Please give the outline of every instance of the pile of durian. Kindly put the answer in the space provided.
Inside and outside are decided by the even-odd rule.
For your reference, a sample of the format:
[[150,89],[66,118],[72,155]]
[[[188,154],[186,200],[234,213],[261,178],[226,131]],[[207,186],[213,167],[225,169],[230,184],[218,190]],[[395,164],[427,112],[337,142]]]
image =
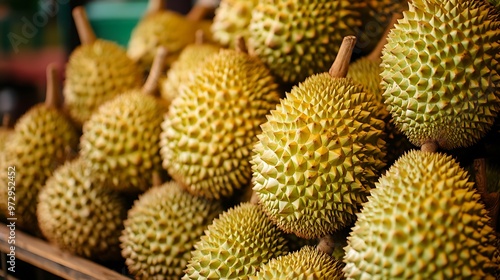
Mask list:
[[[95,37],[82,6],[72,12],[83,44],[73,51],[66,66],[65,79],[59,86],[52,64],[47,70],[46,102],[32,108],[10,128],[0,129],[0,169],[6,171],[8,166],[16,166],[16,212],[18,224],[22,229],[76,255],[100,262],[122,260],[133,278],[144,279],[500,279],[500,253],[498,233],[499,180],[500,44],[500,17],[497,0],[390,0],[364,1],[330,0],[282,1],[222,0],[212,19],[185,17],[152,0],[147,12],[132,33],[128,48]],[[0,210],[7,216],[7,172],[1,172]]]

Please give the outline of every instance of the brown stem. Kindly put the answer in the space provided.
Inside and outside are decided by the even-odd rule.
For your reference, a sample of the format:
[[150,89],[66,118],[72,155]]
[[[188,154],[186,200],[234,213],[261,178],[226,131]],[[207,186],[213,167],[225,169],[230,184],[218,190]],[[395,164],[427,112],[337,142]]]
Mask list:
[[58,74],[57,70],[56,63],[50,63],[47,67],[46,71],[46,75],[47,83],[46,90],[45,105],[48,107],[54,108],[58,108],[59,104],[59,81],[57,75]]
[[7,128],[10,126],[11,118],[11,114],[9,113],[5,113],[3,114],[2,123],[2,127]]
[[389,33],[397,22],[397,21],[403,17],[403,13],[394,13],[391,18],[391,19],[384,32],[384,33],[379,41],[373,50],[365,57],[369,60],[374,61],[379,61],[381,57],[382,52],[384,48],[387,43],[387,37]]
[[244,53],[248,53],[248,48],[247,48],[245,40],[243,36],[237,36],[236,41],[235,48],[236,50]]
[[421,145],[421,151],[426,152],[436,152],[438,149],[438,144],[434,141],[430,140]]
[[73,18],[75,23],[80,40],[82,45],[87,45],[91,44],[95,42],[96,38],[95,34],[88,20],[86,12],[83,6],[76,6],[72,11]]
[[500,197],[498,193],[489,193],[487,189],[486,158],[480,158],[478,159],[474,159],[473,164],[475,180],[476,187],[486,208],[489,212],[489,216],[491,217],[490,223],[493,228],[496,228],[499,210],[499,197]]
[[158,82],[163,73],[164,67],[165,66],[164,62],[168,52],[165,47],[161,46],[157,50],[147,79],[142,88],[142,93],[148,94],[155,95],[158,87]]
[[334,78],[341,78],[346,77],[353,50],[356,43],[356,36],[347,36],[343,38],[342,43],[340,47],[337,55],[329,71],[330,76]]
[[317,246],[317,250],[318,250],[325,253],[329,255],[332,255],[334,251],[334,243],[335,245],[334,239],[332,235],[327,235],[321,238],[320,238],[319,242]]
[[166,7],[166,6],[163,0],[149,0],[147,8],[145,14],[145,16],[149,16],[156,13],[161,11],[165,9]]
[[195,44],[200,45],[202,45],[206,40],[205,36],[205,32],[201,29],[198,29],[195,34]]
[[188,20],[195,21],[195,22],[203,20],[208,14],[212,13],[215,9],[214,7],[210,7],[198,4],[195,4],[187,14],[186,17]]
[[159,186],[163,184],[163,180],[161,176],[159,171],[154,171],[153,174],[152,182],[152,186]]
[[253,205],[257,205],[259,202],[259,197],[255,191],[253,190],[252,189],[252,194],[250,199],[250,203],[255,204]]

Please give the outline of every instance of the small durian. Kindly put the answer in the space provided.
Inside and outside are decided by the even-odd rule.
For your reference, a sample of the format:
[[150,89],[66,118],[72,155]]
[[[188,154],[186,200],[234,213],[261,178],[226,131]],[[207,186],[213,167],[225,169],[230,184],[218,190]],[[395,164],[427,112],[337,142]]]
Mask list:
[[341,260],[339,260],[319,250],[312,246],[305,246],[300,250],[289,254],[285,256],[280,256],[262,265],[259,270],[255,275],[248,278],[250,280],[302,279],[319,280],[342,280],[344,279],[342,270],[344,265]]
[[103,181],[108,181],[107,185],[121,192],[140,193],[151,187],[154,172],[163,173],[160,154],[160,142],[161,124],[168,108],[155,96],[157,89],[159,76],[163,68],[163,61],[166,55],[166,48],[159,48],[156,55],[156,59],[147,81],[142,88],[128,91],[102,105],[83,126],[83,134],[80,141],[80,156],[90,162],[93,175]]
[[225,47],[232,48],[236,46],[238,39],[241,35],[247,42],[249,34],[249,26],[253,12],[259,1],[255,0],[222,0],[215,11],[215,15],[211,26],[211,30],[215,41]]
[[126,217],[128,206],[127,201],[104,185],[95,181],[92,173],[87,163],[80,157],[59,167],[41,190],[38,197],[37,212],[39,226],[45,238],[58,247],[73,254],[94,260],[105,261],[120,259],[119,237],[123,228],[123,222]]
[[252,149],[261,125],[265,121],[266,115],[279,101],[278,87],[269,71],[259,59],[237,50],[223,49],[205,62],[192,80],[184,86],[178,97],[174,99],[162,125],[161,144],[161,154],[163,161],[163,166],[174,179],[193,194],[212,199],[226,198],[244,187],[249,186],[252,175],[250,161]]
[[164,47],[168,50],[168,54],[164,61],[165,69],[168,69],[172,63],[176,60],[181,52],[186,46],[195,42],[195,33],[197,29],[197,25],[195,21],[191,21],[184,15],[173,10],[169,10],[164,6],[160,4],[161,0],[150,0],[148,10],[144,16],[133,29],[128,43],[127,50],[128,56],[141,65],[143,71],[149,72],[153,62],[155,53],[158,47]]
[[200,30],[198,30],[196,35],[197,39],[196,43],[188,45],[183,49],[178,58],[171,66],[167,73],[166,77],[160,80],[160,91],[161,97],[169,103],[171,103],[173,99],[179,95],[181,86],[185,85],[188,81],[192,80],[196,72],[205,61],[212,55],[217,53],[221,48],[221,47],[212,43],[206,42],[205,37],[205,33]]
[[274,258],[288,254],[288,248],[282,231],[272,224],[259,206],[246,202],[232,208],[224,212],[209,225],[205,233],[196,244],[182,279],[246,279],[257,272],[259,266]]
[[122,251],[122,255],[126,260],[125,262],[130,272],[137,279],[178,279],[184,275],[184,270],[191,256],[194,244],[199,240],[208,226],[223,210],[220,201],[210,200],[194,196],[187,192],[174,181],[170,181],[160,186],[155,186],[140,196],[128,213],[127,219],[124,223],[125,228],[120,238]]
[[65,100],[66,109],[71,117],[77,124],[81,125],[90,118],[90,117],[99,106],[127,90],[140,87],[143,81],[143,73],[139,67],[128,57],[125,49],[114,42],[100,39],[96,39],[88,21],[84,7],[79,6],[73,9],[73,15],[82,44],[73,51],[70,56],[66,68],[66,77],[63,92]]
[[345,0],[308,0],[304,1],[292,0],[281,1],[273,0],[260,1],[253,11],[249,27],[248,45],[250,54],[257,56],[269,67],[271,71],[281,82],[295,84],[303,81],[311,75],[323,72],[334,60],[344,37],[350,35],[356,35],[356,29],[362,25],[360,10],[366,4],[360,0],[349,1]]
[[267,116],[268,121],[261,126],[262,131],[258,136],[259,141],[255,146],[252,160],[253,180],[253,188],[259,198],[259,202],[271,220],[287,233],[293,233],[302,238],[321,238],[345,227],[353,222],[356,214],[368,195],[385,163],[383,162],[386,152],[384,137],[384,121],[376,117],[377,105],[372,95],[366,93],[364,87],[348,78],[344,78],[356,40],[355,36],[347,36],[344,40],[337,57],[329,73],[325,73],[313,75],[292,89],[271,114]]
[[348,239],[348,244],[345,248],[344,271],[347,279],[495,279],[494,274],[498,266],[494,261],[496,232],[489,225],[490,218],[475,189],[474,184],[469,181],[469,176],[452,157],[442,153],[412,150],[400,158],[379,180],[361,211]]
[[[28,232],[38,235],[39,233],[36,215],[36,205],[38,201],[38,194],[47,179],[52,176],[55,169],[67,160],[74,158],[77,154],[79,135],[70,118],[62,112],[60,108],[57,76],[55,64],[48,64],[47,69],[47,87],[45,103],[36,105],[28,110],[15,124],[13,134],[5,147],[3,156],[6,161],[0,160],[4,172],[0,172],[0,208],[8,218],[17,217],[16,225]],[[15,202],[15,211],[11,212],[7,206],[8,186],[15,188]],[[15,172],[14,176],[8,176],[7,170]]]
[[382,85],[384,89],[383,97],[386,105],[394,120],[395,125],[406,135],[413,144],[419,147],[427,143],[432,143],[443,149],[451,149],[471,146],[484,136],[491,128],[500,108],[500,43],[499,20],[494,20],[490,15],[494,8],[485,1],[469,0],[420,0],[409,2],[409,10],[403,12],[403,16],[389,33],[388,40],[382,56]]

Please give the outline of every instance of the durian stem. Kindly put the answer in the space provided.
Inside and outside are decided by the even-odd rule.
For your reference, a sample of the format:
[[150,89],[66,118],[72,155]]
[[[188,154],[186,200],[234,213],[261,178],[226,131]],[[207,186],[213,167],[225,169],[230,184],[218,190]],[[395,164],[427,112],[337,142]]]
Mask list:
[[145,14],[145,16],[148,16],[154,14],[163,10],[167,7],[166,6],[163,0],[149,0],[147,8]]
[[256,205],[259,203],[259,198],[256,192],[253,189],[252,194],[250,199],[250,203]]
[[426,141],[421,147],[421,151],[426,152],[436,152],[438,149],[438,144],[434,141]]
[[47,81],[46,90],[45,105],[48,107],[54,108],[58,108],[59,104],[59,98],[60,100],[59,93],[59,80],[57,76],[58,72],[57,71],[56,65],[55,63],[51,63],[47,66],[46,71],[46,77]]
[[73,18],[75,23],[80,40],[81,44],[86,45],[92,44],[96,40],[96,36],[88,20],[86,12],[83,6],[76,6],[72,11]]
[[247,48],[245,40],[243,36],[237,36],[236,41],[235,48],[236,50],[244,53],[248,53],[248,48]]
[[346,77],[353,50],[355,46],[356,42],[356,36],[347,36],[344,37],[334,62],[329,70],[329,75],[333,78],[342,78]]
[[163,180],[161,176],[159,171],[154,171],[152,175],[153,176],[152,181],[152,185],[155,186],[161,186],[163,184]]
[[146,94],[155,95],[157,91],[158,87],[158,83],[160,78],[163,73],[164,69],[164,61],[166,57],[168,52],[165,47],[161,46],[157,50],[147,79],[142,88],[142,92]]
[[317,246],[317,250],[318,250],[325,253],[329,255],[332,255],[334,251],[334,244],[335,242],[333,236],[329,235],[320,238],[320,239]]
[[490,222],[490,226],[495,229],[496,228],[499,210],[499,197],[498,193],[489,193],[487,189],[486,161],[486,158],[480,158],[478,159],[474,159],[473,164],[475,179],[476,188],[481,196],[483,202],[486,208],[489,212],[491,218]]
[[2,127],[6,128],[10,127],[11,118],[11,114],[9,113],[5,113],[3,114],[2,123]]
[[374,61],[379,61],[381,58],[382,52],[384,48],[387,43],[387,37],[389,33],[397,22],[397,21],[403,17],[402,13],[394,13],[391,18],[391,19],[384,32],[384,33],[379,41],[373,50],[365,57],[369,60]]
[[195,21],[195,22],[203,20],[208,14],[212,13],[215,9],[215,8],[207,6],[200,4],[195,4],[187,14],[186,17],[188,20]]
[[204,44],[206,40],[204,31],[202,29],[198,29],[195,34],[195,44],[200,45]]

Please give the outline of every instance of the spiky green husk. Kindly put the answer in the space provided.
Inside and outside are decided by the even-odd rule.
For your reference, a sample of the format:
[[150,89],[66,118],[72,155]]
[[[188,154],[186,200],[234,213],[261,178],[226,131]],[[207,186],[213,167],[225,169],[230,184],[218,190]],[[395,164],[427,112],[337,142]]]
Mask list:
[[149,71],[153,62],[156,51],[161,45],[168,50],[164,63],[167,69],[177,59],[183,48],[190,44],[194,43],[197,26],[194,22],[189,21],[185,16],[174,11],[168,10],[164,10],[148,15],[139,21],[132,31],[127,50],[129,57],[138,62],[144,71]]
[[261,266],[255,276],[251,276],[249,279],[255,280],[259,279],[263,280],[267,279],[271,280],[278,279],[305,279],[328,280],[339,280],[344,279],[342,269],[344,265],[341,261],[334,258],[325,253],[318,250],[312,246],[305,246],[299,251],[283,256],[276,258]]
[[243,37],[247,42],[249,33],[248,27],[250,23],[252,15],[252,12],[257,5],[259,1],[255,0],[222,0],[215,12],[215,14],[211,28],[214,39],[223,46],[231,48],[235,47],[238,36]]
[[66,78],[63,91],[66,107],[70,115],[77,123],[82,124],[89,119],[92,114],[100,105],[126,91],[134,88],[138,88],[142,85],[143,79],[143,74],[141,70],[127,55],[125,49],[113,42],[98,39],[94,43],[77,47],[72,53],[66,67]]
[[91,163],[93,175],[104,181],[108,181],[109,186],[119,191],[128,192],[141,192],[151,187],[154,172],[161,172],[160,142],[161,125],[164,114],[167,110],[155,97],[145,94],[138,90],[126,92],[105,104],[83,125],[83,133],[80,143],[81,148],[80,152],[81,156]]
[[7,144],[7,142],[9,142],[13,134],[13,130],[11,129],[0,127],[0,152],[4,150]]
[[356,35],[355,29],[361,26],[361,21],[359,9],[364,6],[363,2],[358,0],[354,1],[338,0],[330,1],[320,0],[322,1],[310,0],[305,1],[289,0],[285,1],[268,0],[260,2],[254,9],[249,27],[249,34],[248,45],[250,53],[259,57],[271,70],[274,75],[280,78],[283,82],[295,84],[314,74],[324,72],[334,60],[344,37],[348,35]]
[[285,239],[282,232],[270,222],[259,206],[248,203],[243,203],[226,211],[213,221],[199,241],[195,245],[195,249],[185,271],[186,273],[182,279],[246,279],[251,275],[255,274],[261,264],[265,263],[274,258],[287,254],[288,250]]
[[258,58],[252,57],[245,53],[233,50],[222,50],[205,63],[192,82],[186,84],[181,93],[172,103],[162,125],[161,152],[164,167],[174,179],[195,195],[217,199],[231,196],[234,191],[248,185],[252,176],[250,161],[252,147],[257,140],[256,135],[260,130],[260,125],[266,120],[266,115],[279,101],[278,87],[267,69]]
[[[15,186],[15,209],[16,225],[29,232],[38,233],[36,214],[36,205],[38,201],[38,193],[48,178],[52,176],[55,169],[69,159],[73,158],[77,152],[79,136],[71,121],[57,109],[47,107],[43,104],[39,104],[29,110],[16,123],[13,134],[5,149],[4,167],[0,173],[0,196],[1,200],[0,207],[7,217],[12,217],[7,210],[7,202],[8,186]],[[8,167],[15,167],[15,176],[8,176],[8,171],[14,171]]]
[[432,153],[413,150],[401,157],[379,180],[361,211],[348,239],[344,261],[346,265],[344,271],[348,279],[490,279],[494,279],[493,274],[496,267],[493,260],[495,236],[494,230],[490,227],[488,214],[467,174],[452,157],[441,153]]
[[178,96],[182,86],[192,80],[196,73],[203,64],[211,55],[215,54],[220,50],[219,46],[212,44],[192,44],[185,47],[175,62],[173,62],[171,68],[168,70],[167,75],[160,83],[160,91],[162,98],[171,103],[174,98]]
[[342,228],[354,220],[356,213],[379,175],[379,171],[385,166],[383,159],[386,153],[384,138],[384,122],[375,116],[377,105],[361,85],[347,78],[334,79],[327,73],[311,76],[292,90],[268,116],[268,121],[262,125],[262,133],[258,136],[259,141],[255,146],[252,162],[255,191],[259,197],[264,210],[276,224],[286,232],[293,233],[304,238],[319,238]]
[[119,238],[123,225],[123,221],[126,217],[127,205],[125,200],[105,186],[95,182],[92,177],[92,172],[84,160],[80,158],[67,163],[56,170],[39,194],[39,202],[37,206],[37,214],[40,228],[43,234],[50,242],[67,251],[86,258],[104,261],[109,260],[117,260],[120,256]]
[[125,228],[120,238],[122,251],[122,255],[126,260],[129,271],[138,279],[178,279],[184,275],[184,270],[190,258],[195,242],[197,242],[213,219],[223,211],[220,201],[211,201],[194,196],[186,192],[176,183],[172,181],[160,186],[151,188],[138,199],[128,214],[127,220],[124,222]]
[[492,7],[482,1],[462,0],[439,1],[435,0],[417,0],[409,3],[409,11],[403,12],[403,17],[388,34],[388,42],[383,50],[382,63],[384,70],[382,74],[382,84],[385,90],[383,96],[397,127],[404,132],[413,144],[419,146],[428,141],[436,141],[441,148],[448,149],[470,146],[484,136],[491,127],[500,109],[500,63],[498,55],[500,51],[500,32],[498,32],[500,21],[492,21],[490,15]]

